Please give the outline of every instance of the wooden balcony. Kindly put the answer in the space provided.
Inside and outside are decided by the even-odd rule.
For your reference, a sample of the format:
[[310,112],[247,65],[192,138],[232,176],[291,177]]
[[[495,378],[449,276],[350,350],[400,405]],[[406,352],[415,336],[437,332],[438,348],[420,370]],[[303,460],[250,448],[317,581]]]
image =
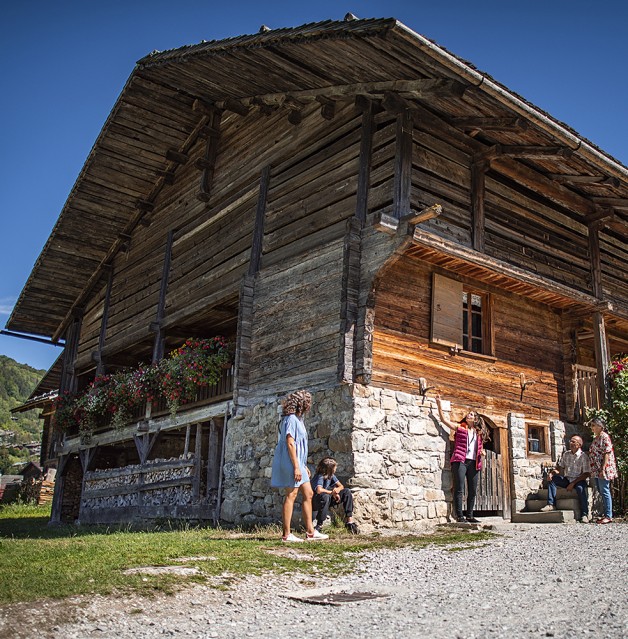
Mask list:
[[601,408],[603,402],[600,397],[597,381],[597,368],[575,365],[573,369],[574,393],[575,402],[574,409],[574,419],[579,423],[583,423],[586,419],[586,408]]

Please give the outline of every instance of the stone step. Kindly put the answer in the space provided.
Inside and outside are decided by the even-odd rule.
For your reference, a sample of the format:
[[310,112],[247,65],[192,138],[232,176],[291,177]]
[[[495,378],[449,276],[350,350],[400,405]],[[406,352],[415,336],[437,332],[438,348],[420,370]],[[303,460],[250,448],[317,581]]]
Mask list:
[[516,512],[512,514],[511,519],[512,523],[575,523],[576,519],[572,511],[553,510],[555,511],[543,512]]
[[[579,513],[580,509],[578,498],[563,498],[556,501],[557,510],[572,510]],[[539,512],[548,503],[544,500],[539,500],[526,500],[526,511],[533,512]]]
[[[569,490],[562,488],[557,488],[557,500],[562,499],[568,499],[570,498],[577,499],[577,494],[575,490]],[[542,500],[547,503],[548,493],[548,489],[540,489],[537,491],[529,495],[526,501],[529,500]]]

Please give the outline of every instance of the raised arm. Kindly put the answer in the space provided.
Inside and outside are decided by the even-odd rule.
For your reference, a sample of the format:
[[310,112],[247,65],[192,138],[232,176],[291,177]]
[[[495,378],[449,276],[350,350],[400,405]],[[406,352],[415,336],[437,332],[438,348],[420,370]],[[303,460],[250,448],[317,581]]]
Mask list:
[[436,400],[439,416],[440,421],[451,430],[455,432],[459,426],[459,424],[452,422],[446,418],[443,412],[442,407],[441,399],[440,395],[436,395]]

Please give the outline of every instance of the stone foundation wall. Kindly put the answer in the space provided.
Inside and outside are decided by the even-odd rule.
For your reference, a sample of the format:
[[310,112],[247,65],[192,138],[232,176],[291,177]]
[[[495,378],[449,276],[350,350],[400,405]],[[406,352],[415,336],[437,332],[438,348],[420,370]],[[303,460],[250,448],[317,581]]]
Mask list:
[[510,412],[508,416],[509,441],[511,456],[511,481],[513,494],[512,507],[513,512],[520,511],[525,507],[525,499],[532,493],[536,493],[541,486],[543,465],[557,462],[565,449],[565,425],[562,421],[554,420],[549,421],[550,452],[548,456],[529,457],[527,451],[525,415]]
[[359,521],[365,518],[367,526],[413,529],[429,524],[445,522],[451,509],[451,474],[447,456],[448,433],[434,417],[436,413],[433,402],[422,397],[370,386],[354,386],[355,410],[352,439],[355,476],[353,483]]

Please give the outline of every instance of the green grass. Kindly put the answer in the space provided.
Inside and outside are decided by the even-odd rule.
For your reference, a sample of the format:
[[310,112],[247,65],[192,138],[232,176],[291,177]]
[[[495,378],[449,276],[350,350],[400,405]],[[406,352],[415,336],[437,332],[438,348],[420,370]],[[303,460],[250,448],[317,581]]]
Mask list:
[[[184,526],[177,528],[170,526],[150,531],[106,527],[48,526],[49,509],[31,506],[0,506],[0,604],[35,600],[47,597],[60,598],[78,594],[139,592],[146,595],[158,592],[171,592],[190,583],[208,583],[216,587],[228,587],[232,580],[250,574],[269,572],[297,571],[307,574],[334,574],[351,571],[361,551],[405,545],[418,549],[435,544],[458,547],[486,541],[495,536],[491,533],[474,533],[446,530],[423,536],[352,536],[341,530],[332,529],[330,542],[288,547],[306,555],[309,559],[296,559],[280,553],[288,549],[279,540],[279,527],[269,527],[248,531]],[[124,569],[145,566],[167,566],[180,565],[199,568],[201,574],[189,576],[173,575],[124,574]],[[196,557],[182,564],[176,559]]]

